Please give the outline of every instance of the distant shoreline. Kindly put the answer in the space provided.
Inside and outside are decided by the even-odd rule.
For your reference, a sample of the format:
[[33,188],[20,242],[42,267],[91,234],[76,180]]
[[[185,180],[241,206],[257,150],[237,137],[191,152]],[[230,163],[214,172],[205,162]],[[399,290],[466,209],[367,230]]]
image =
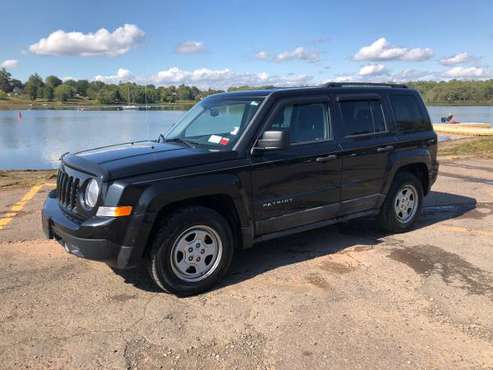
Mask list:
[[140,105],[136,104],[132,106],[136,108],[128,109],[124,109],[125,105],[117,105],[79,104],[81,105],[73,104],[54,104],[44,103],[24,104],[0,104],[0,111],[32,110],[69,110],[92,111],[99,111],[138,110],[187,110],[195,104],[194,100],[189,102],[171,103]]

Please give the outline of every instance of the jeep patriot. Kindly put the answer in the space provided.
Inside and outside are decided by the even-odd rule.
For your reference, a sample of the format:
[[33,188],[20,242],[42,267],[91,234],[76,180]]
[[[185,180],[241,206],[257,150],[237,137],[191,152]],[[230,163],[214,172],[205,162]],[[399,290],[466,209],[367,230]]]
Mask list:
[[59,241],[67,251],[77,256],[106,262],[117,269],[132,268],[142,263],[146,265],[153,280],[161,289],[181,296],[195,294],[209,289],[226,274],[236,249],[250,247],[258,242],[364,216],[374,216],[383,230],[393,233],[406,231],[413,225],[423,206],[423,200],[438,176],[437,139],[425,106],[418,92],[403,85],[328,83],[319,87],[286,88],[225,93],[210,96],[195,105],[164,135],[155,140],[125,143],[63,155],[57,177],[57,188],[48,194],[42,213],[43,228],[47,237]]

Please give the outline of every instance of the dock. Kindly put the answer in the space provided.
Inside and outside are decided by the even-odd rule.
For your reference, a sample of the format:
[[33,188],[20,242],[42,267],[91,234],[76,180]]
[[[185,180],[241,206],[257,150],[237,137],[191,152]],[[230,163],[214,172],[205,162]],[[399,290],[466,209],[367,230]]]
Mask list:
[[435,131],[440,134],[445,134],[461,136],[493,136],[493,127],[488,123],[479,123],[469,122],[467,123],[452,124],[446,123],[434,123],[433,126]]

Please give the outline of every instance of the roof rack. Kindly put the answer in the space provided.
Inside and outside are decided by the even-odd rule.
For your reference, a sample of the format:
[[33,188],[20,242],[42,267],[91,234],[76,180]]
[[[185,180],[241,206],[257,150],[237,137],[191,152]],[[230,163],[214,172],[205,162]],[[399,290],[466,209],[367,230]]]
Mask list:
[[379,87],[400,88],[408,88],[408,86],[404,84],[386,83],[382,83],[362,82],[329,82],[322,85],[324,87]]

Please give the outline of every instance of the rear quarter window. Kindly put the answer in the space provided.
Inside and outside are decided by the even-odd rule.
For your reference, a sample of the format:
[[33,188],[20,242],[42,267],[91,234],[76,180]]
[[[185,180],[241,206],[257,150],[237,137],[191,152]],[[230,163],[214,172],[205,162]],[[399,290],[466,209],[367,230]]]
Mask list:
[[391,94],[390,99],[394,113],[398,130],[404,132],[424,131],[430,129],[430,123],[427,116],[423,111],[421,105],[416,96],[408,94]]

